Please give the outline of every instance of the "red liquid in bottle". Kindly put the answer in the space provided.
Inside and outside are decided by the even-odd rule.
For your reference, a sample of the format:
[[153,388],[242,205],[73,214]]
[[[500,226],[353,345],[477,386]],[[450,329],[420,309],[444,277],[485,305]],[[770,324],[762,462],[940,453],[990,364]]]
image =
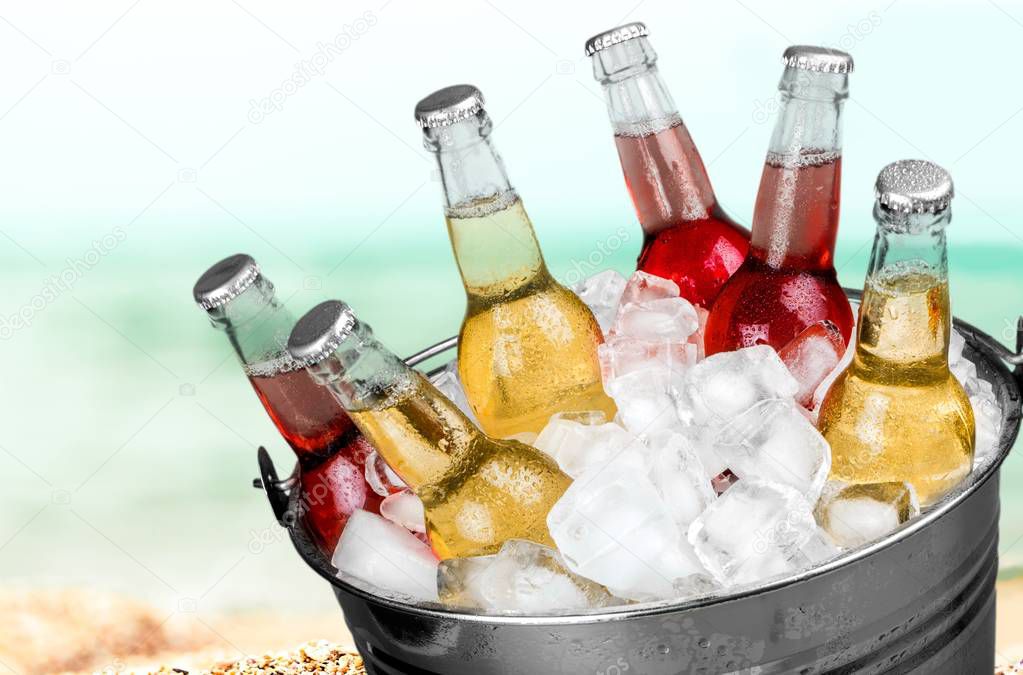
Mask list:
[[627,185],[645,234],[643,247],[636,266],[639,270],[675,281],[679,285],[682,297],[706,307],[711,307],[722,286],[742,263],[749,245],[747,231],[733,221],[718,207],[702,161],[684,125],[679,120],[674,125],[657,132],[644,135],[616,135],[615,139]]
[[351,514],[358,508],[378,513],[381,499],[365,481],[365,465],[367,457],[372,450],[328,388],[320,385],[302,368],[295,368],[290,361],[282,359],[278,362],[264,363],[247,367],[248,376],[265,409],[282,435],[298,456],[307,523],[326,554],[332,553],[339,537]]
[[708,319],[705,337],[706,354],[710,354],[766,343],[778,350],[812,324],[828,319],[836,326],[847,344],[851,336],[853,318],[848,299],[838,283],[833,260],[839,213],[841,159],[837,152],[801,154],[798,161],[770,156],[765,166],[756,205],[749,255],[720,293]]
[[301,469],[301,485],[305,519],[325,554],[331,555],[351,514],[358,509],[379,513],[379,505],[383,498],[371,490],[364,478],[366,457],[374,450],[360,434],[345,449],[315,466]]

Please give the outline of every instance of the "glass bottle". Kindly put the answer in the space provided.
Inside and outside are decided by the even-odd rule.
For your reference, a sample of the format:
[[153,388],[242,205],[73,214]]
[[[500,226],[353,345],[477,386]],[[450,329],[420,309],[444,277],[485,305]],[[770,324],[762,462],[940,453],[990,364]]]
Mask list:
[[193,296],[200,308],[205,310],[213,326],[226,334],[265,410],[298,459],[305,506],[305,516],[321,547],[328,552],[332,551],[351,513],[358,508],[378,513],[380,497],[371,490],[365,481],[365,463],[372,449],[332,395],[325,391],[286,352],[286,341],[294,322],[292,315],[276,297],[273,285],[263,274],[253,257],[237,254],[224,259],[209,268],[194,285]]
[[903,160],[884,167],[877,180],[874,215],[878,225],[860,309],[855,352],[851,364],[835,381],[824,398],[819,417],[819,428],[832,447],[832,478],[855,485],[905,481],[914,486],[922,506],[934,503],[972,470],[976,426],[970,402],[948,365],[951,318],[947,270],[946,228],[951,218],[949,204],[954,191],[949,173],[937,165],[921,160]]
[[416,104],[415,117],[423,130],[425,146],[435,154],[443,186],[446,219],[451,243],[467,296],[466,312],[459,335],[458,356],[459,374],[469,402],[484,431],[494,437],[532,440],[556,412],[598,410],[613,418],[616,408],[603,389],[596,349],[604,337],[590,310],[576,295],[555,280],[548,271],[530,221],[491,141],[492,125],[479,90],[471,85],[457,85],[436,91]]
[[626,184],[645,236],[636,269],[677,282],[682,297],[709,308],[723,285],[742,263],[749,245],[749,232],[729,218],[719,206],[700,155],[657,69],[657,56],[648,41],[646,25],[636,21],[596,35],[586,42],[585,53],[592,58],[594,77],[601,83]]
[[289,339],[288,350],[347,410],[357,426],[388,464],[423,502],[428,535],[434,552],[442,559],[496,553],[507,539],[526,539],[553,547],[546,523],[546,514],[567,488],[571,479],[560,471],[556,463],[537,449],[514,440],[496,440],[484,434],[425,378],[384,347],[343,301],[327,301],[317,306],[300,319]]
[[826,319],[836,325],[847,345],[854,324],[850,304],[838,282],[833,260],[839,220],[841,165],[841,112],[848,93],[848,75],[853,69],[852,57],[843,52],[819,47],[793,46],[784,52],[785,68],[780,82],[781,106],[769,147],[754,210],[750,249],[744,262],[723,288],[708,318],[705,342],[707,355],[765,343],[778,350],[809,326]]

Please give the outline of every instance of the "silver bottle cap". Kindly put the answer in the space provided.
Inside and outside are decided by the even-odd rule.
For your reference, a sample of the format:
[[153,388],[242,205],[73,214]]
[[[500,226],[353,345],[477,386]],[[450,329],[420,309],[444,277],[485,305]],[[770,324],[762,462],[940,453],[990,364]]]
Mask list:
[[590,57],[602,50],[625,41],[640,37],[648,36],[648,30],[645,24],[641,22],[632,22],[603,32],[588,39],[585,44],[585,54]]
[[417,123],[423,128],[433,128],[447,126],[471,117],[483,110],[485,100],[480,90],[475,85],[461,84],[443,88],[432,93],[418,102],[414,112]]
[[287,348],[293,359],[302,366],[306,367],[323,361],[336,351],[339,345],[351,335],[355,322],[354,313],[346,303],[336,300],[330,300],[321,303],[310,310],[297,322],[288,339]]
[[853,60],[851,55],[840,50],[817,46],[803,45],[794,45],[787,48],[783,54],[782,60],[786,67],[825,73],[845,74],[853,72],[854,66]]
[[246,254],[235,254],[224,259],[215,264],[202,274],[193,287],[193,297],[201,309],[208,310],[227,304],[252,285],[261,275],[260,268],[254,259]]
[[878,202],[889,210],[904,213],[934,213],[947,209],[954,194],[952,178],[945,169],[929,161],[909,159],[897,161],[885,166],[878,175],[875,186],[875,196]]

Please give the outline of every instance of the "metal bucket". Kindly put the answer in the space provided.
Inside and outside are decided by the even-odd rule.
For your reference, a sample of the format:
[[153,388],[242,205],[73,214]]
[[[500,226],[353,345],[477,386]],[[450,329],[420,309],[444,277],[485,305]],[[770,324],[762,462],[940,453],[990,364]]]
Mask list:
[[[1022,358],[972,326],[956,320],[956,328],[968,339],[965,353],[977,366],[979,375],[993,384],[1002,408],[1003,426],[996,455],[942,502],[882,540],[850,552],[818,568],[731,595],[690,601],[637,604],[617,609],[547,616],[495,616],[452,610],[440,605],[413,605],[375,595],[367,585],[336,578],[334,569],[313,543],[297,514],[297,490],[287,491],[288,481],[279,481],[268,455],[260,448],[262,480],[275,513],[303,560],[332,586],[368,671],[375,674],[457,675],[570,673],[586,675],[772,673],[992,673],[994,664],[995,586],[998,558],[999,468],[1016,438],[1020,424]],[[414,365],[454,347],[453,338],[408,359]],[[1017,351],[1023,346],[1023,317],[1017,331]]]

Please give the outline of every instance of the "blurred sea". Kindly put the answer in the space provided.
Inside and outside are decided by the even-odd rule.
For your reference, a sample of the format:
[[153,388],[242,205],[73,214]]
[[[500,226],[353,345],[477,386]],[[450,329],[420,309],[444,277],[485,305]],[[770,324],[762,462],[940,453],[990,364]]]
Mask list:
[[[0,513],[0,578],[8,582],[93,585],[140,595],[171,610],[282,608],[325,611],[334,605],[325,585],[304,567],[274,523],[264,496],[250,485],[256,474],[255,447],[265,443],[285,473],[291,465],[291,454],[265,416],[222,336],[213,331],[189,297],[193,281],[210,262],[235,251],[230,247],[158,254],[129,240],[84,273],[71,289],[37,303],[30,326],[9,333],[1,354],[5,385],[0,391],[5,424],[0,433],[0,471],[4,477],[4,507]],[[444,237],[402,245],[381,238],[342,260],[322,250],[293,258],[271,251],[252,251],[296,315],[324,298],[344,297],[391,348],[405,355],[457,332],[465,299]],[[968,245],[951,248],[953,310],[957,315],[1011,345],[1016,318],[1023,309],[1023,247]],[[539,232],[553,273],[564,281],[611,266],[628,273],[638,248],[638,237],[594,257],[569,237],[551,241]],[[1017,449],[1002,470],[1002,574],[1023,570],[1023,458]],[[59,274],[59,265],[33,266],[20,258],[5,265],[3,316],[8,317],[40,294],[47,274]],[[870,243],[841,241],[836,259],[844,285],[861,287]]]

